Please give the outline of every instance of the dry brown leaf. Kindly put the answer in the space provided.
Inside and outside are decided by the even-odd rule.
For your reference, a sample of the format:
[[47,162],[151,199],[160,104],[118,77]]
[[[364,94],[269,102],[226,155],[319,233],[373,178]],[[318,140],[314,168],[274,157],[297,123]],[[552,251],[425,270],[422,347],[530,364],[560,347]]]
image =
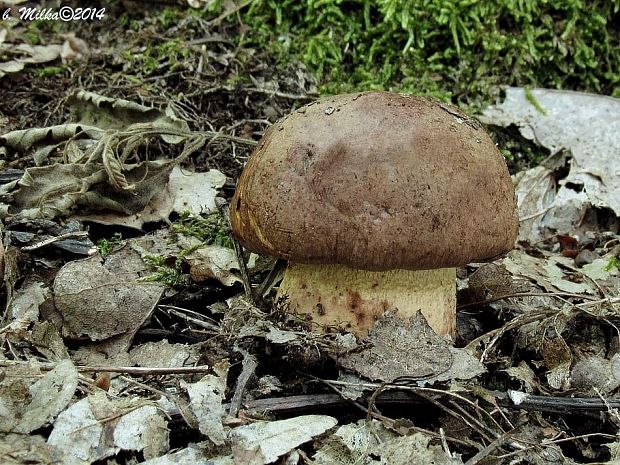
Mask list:
[[127,246],[105,258],[103,262],[99,255],[65,264],[58,273],[54,282],[54,297],[56,309],[61,314],[62,334],[67,337],[77,337],[85,335],[94,340],[100,340],[123,334],[133,335],[150,316],[165,287],[160,283],[139,281],[149,273],[139,254]]
[[376,381],[391,382],[401,377],[410,377],[428,382],[456,379],[469,379],[485,372],[482,364],[466,350],[454,348],[448,340],[435,334],[420,312],[407,322],[403,322],[388,311],[384,316],[377,321],[364,342],[370,343],[361,349],[338,358],[338,363],[344,368]]

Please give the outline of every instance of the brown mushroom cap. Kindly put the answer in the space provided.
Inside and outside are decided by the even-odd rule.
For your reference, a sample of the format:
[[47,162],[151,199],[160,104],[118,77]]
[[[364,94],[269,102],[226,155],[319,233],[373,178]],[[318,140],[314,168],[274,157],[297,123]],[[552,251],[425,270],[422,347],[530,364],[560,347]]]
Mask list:
[[490,259],[507,252],[513,247],[518,227],[515,193],[504,159],[490,138],[480,126],[455,108],[428,98],[403,96],[384,92],[369,92],[324,98],[303,107],[273,125],[265,134],[241,175],[231,207],[232,228],[241,243],[249,250],[296,262],[314,264],[343,264],[355,268],[371,270],[407,269],[413,270],[461,266],[470,262]]

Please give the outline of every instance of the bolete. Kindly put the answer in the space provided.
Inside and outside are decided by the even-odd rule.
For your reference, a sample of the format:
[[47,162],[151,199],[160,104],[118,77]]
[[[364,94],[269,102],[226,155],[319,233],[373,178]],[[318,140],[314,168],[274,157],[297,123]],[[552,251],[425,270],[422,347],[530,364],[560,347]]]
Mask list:
[[322,98],[295,111],[269,128],[241,174],[231,206],[232,230],[242,245],[251,251],[289,260],[277,296],[287,297],[290,310],[311,315],[312,320],[322,325],[350,324],[350,330],[361,337],[387,309],[397,309],[397,315],[405,320],[420,310],[432,328],[440,335],[455,335],[455,268],[473,261],[488,261],[512,249],[519,228],[514,188],[503,157],[480,125],[453,107],[428,98],[381,92],[368,92]]

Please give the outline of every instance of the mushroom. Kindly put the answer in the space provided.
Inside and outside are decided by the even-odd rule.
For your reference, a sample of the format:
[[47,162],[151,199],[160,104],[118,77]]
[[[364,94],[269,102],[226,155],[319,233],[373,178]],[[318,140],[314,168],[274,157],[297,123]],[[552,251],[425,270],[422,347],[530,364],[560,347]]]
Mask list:
[[503,157],[480,125],[453,107],[428,98],[381,92],[370,92],[322,98],[297,110],[269,128],[249,160],[238,182],[231,206],[232,231],[247,250],[289,260],[277,297],[287,297],[290,311],[309,314],[314,322],[324,325],[350,324],[350,331],[362,338],[387,309],[397,309],[398,318],[407,319],[420,310],[436,334],[454,336],[456,313],[455,267],[496,258],[512,249],[518,229],[514,188]]

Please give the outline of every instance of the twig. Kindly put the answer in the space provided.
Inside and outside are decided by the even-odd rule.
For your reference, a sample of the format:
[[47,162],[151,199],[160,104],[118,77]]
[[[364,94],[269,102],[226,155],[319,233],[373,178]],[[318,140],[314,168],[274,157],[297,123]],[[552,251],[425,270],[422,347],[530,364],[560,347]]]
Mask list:
[[258,299],[264,298],[267,293],[272,289],[274,284],[277,277],[286,267],[286,261],[278,259],[270,271],[267,276],[260,285],[256,291],[256,295]]
[[498,433],[494,432],[484,425],[483,425],[477,420],[471,421],[440,402],[428,395],[422,392],[415,392],[416,394],[445,412],[463,423],[471,429],[476,432],[485,440],[489,442],[493,441],[492,437],[497,437]]
[[[368,408],[365,407],[358,402],[345,398],[341,392],[332,384],[332,381],[322,379],[307,375],[308,376],[318,381],[322,382],[335,391],[340,398],[340,402],[354,405],[355,406],[362,411],[367,413],[371,419],[374,418],[386,423],[392,423],[392,429],[395,422],[393,419],[386,417],[377,412],[373,412]],[[445,436],[445,440],[458,444],[477,449],[479,448],[477,444],[472,441],[466,440],[461,440],[456,438]],[[441,439],[441,434],[415,426],[410,426],[409,429],[416,431],[437,439]],[[369,423],[369,429],[372,431],[371,423]],[[346,385],[351,383],[342,383]],[[367,423],[371,420],[367,419]]]
[[439,428],[439,432],[441,439],[442,446],[444,450],[444,451],[449,458],[453,458],[449,448],[448,444],[446,440],[445,430],[441,427]]
[[[234,246],[234,250],[236,255],[243,284],[246,295],[250,300],[253,305],[257,305],[252,288],[244,252],[241,246],[233,234],[231,237]],[[230,228],[232,229],[229,206],[224,206],[223,212]]]
[[496,398],[500,406],[511,408],[516,408],[531,411],[537,411],[567,415],[585,411],[608,411],[609,408],[620,408],[620,399],[611,399],[603,400],[593,397],[559,397],[535,395],[513,391],[519,393],[520,400],[518,404],[513,401],[508,393],[504,393],[490,390],[489,394]]
[[504,444],[510,440],[510,436],[513,434],[514,430],[508,432],[497,438],[487,446],[472,457],[464,465],[476,465],[482,461],[495,450],[501,448]]
[[216,18],[207,22],[207,25],[211,25],[218,24],[225,19],[251,4],[254,0],[247,0],[240,4],[229,10],[225,11]]
[[86,231],[77,231],[64,234],[41,241],[35,244],[29,246],[25,246],[20,249],[23,251],[30,251],[38,249],[54,243],[62,241],[73,238],[86,237],[90,234]]
[[[159,308],[166,311],[171,314],[184,319],[189,322],[204,329],[210,330],[215,332],[219,332],[220,328],[218,325],[204,320],[207,318],[205,316],[191,310],[173,306],[171,305],[158,305]],[[194,315],[196,316],[189,316]]]
[[244,88],[244,90],[250,93],[258,93],[273,96],[294,100],[311,100],[315,99],[319,96],[315,94],[304,94],[306,95],[298,94],[294,94],[277,91],[265,89],[255,88]]
[[[512,293],[490,298],[482,301],[474,302],[469,303],[457,306],[458,310],[480,305],[484,305],[509,298],[533,296],[564,297],[569,297],[578,298],[586,300],[594,300],[595,298],[587,295],[581,294],[558,292],[525,292],[521,293]],[[584,304],[575,304],[579,306]]]
[[[211,371],[211,367],[206,365],[187,367],[135,367],[113,366],[76,366],[77,372],[101,372],[122,373],[141,376],[162,375],[185,374],[197,374]],[[31,362],[23,361],[1,360],[0,367],[9,367],[27,365]],[[56,367],[57,363],[37,363],[35,366],[41,370],[50,371]]]
[[480,361],[483,362],[490,350],[501,337],[508,331],[526,324],[538,321],[553,315],[559,312],[559,310],[548,309],[544,309],[537,312],[524,313],[516,317],[500,328],[488,332],[471,341],[466,347],[468,349],[474,348],[482,341],[486,339],[490,339],[487,346],[480,357]]
[[242,404],[243,394],[248,382],[255,371],[258,365],[255,357],[247,352],[242,350],[243,358],[242,367],[242,371],[238,378],[234,394],[230,404],[230,410],[229,412],[231,416],[237,416]]

